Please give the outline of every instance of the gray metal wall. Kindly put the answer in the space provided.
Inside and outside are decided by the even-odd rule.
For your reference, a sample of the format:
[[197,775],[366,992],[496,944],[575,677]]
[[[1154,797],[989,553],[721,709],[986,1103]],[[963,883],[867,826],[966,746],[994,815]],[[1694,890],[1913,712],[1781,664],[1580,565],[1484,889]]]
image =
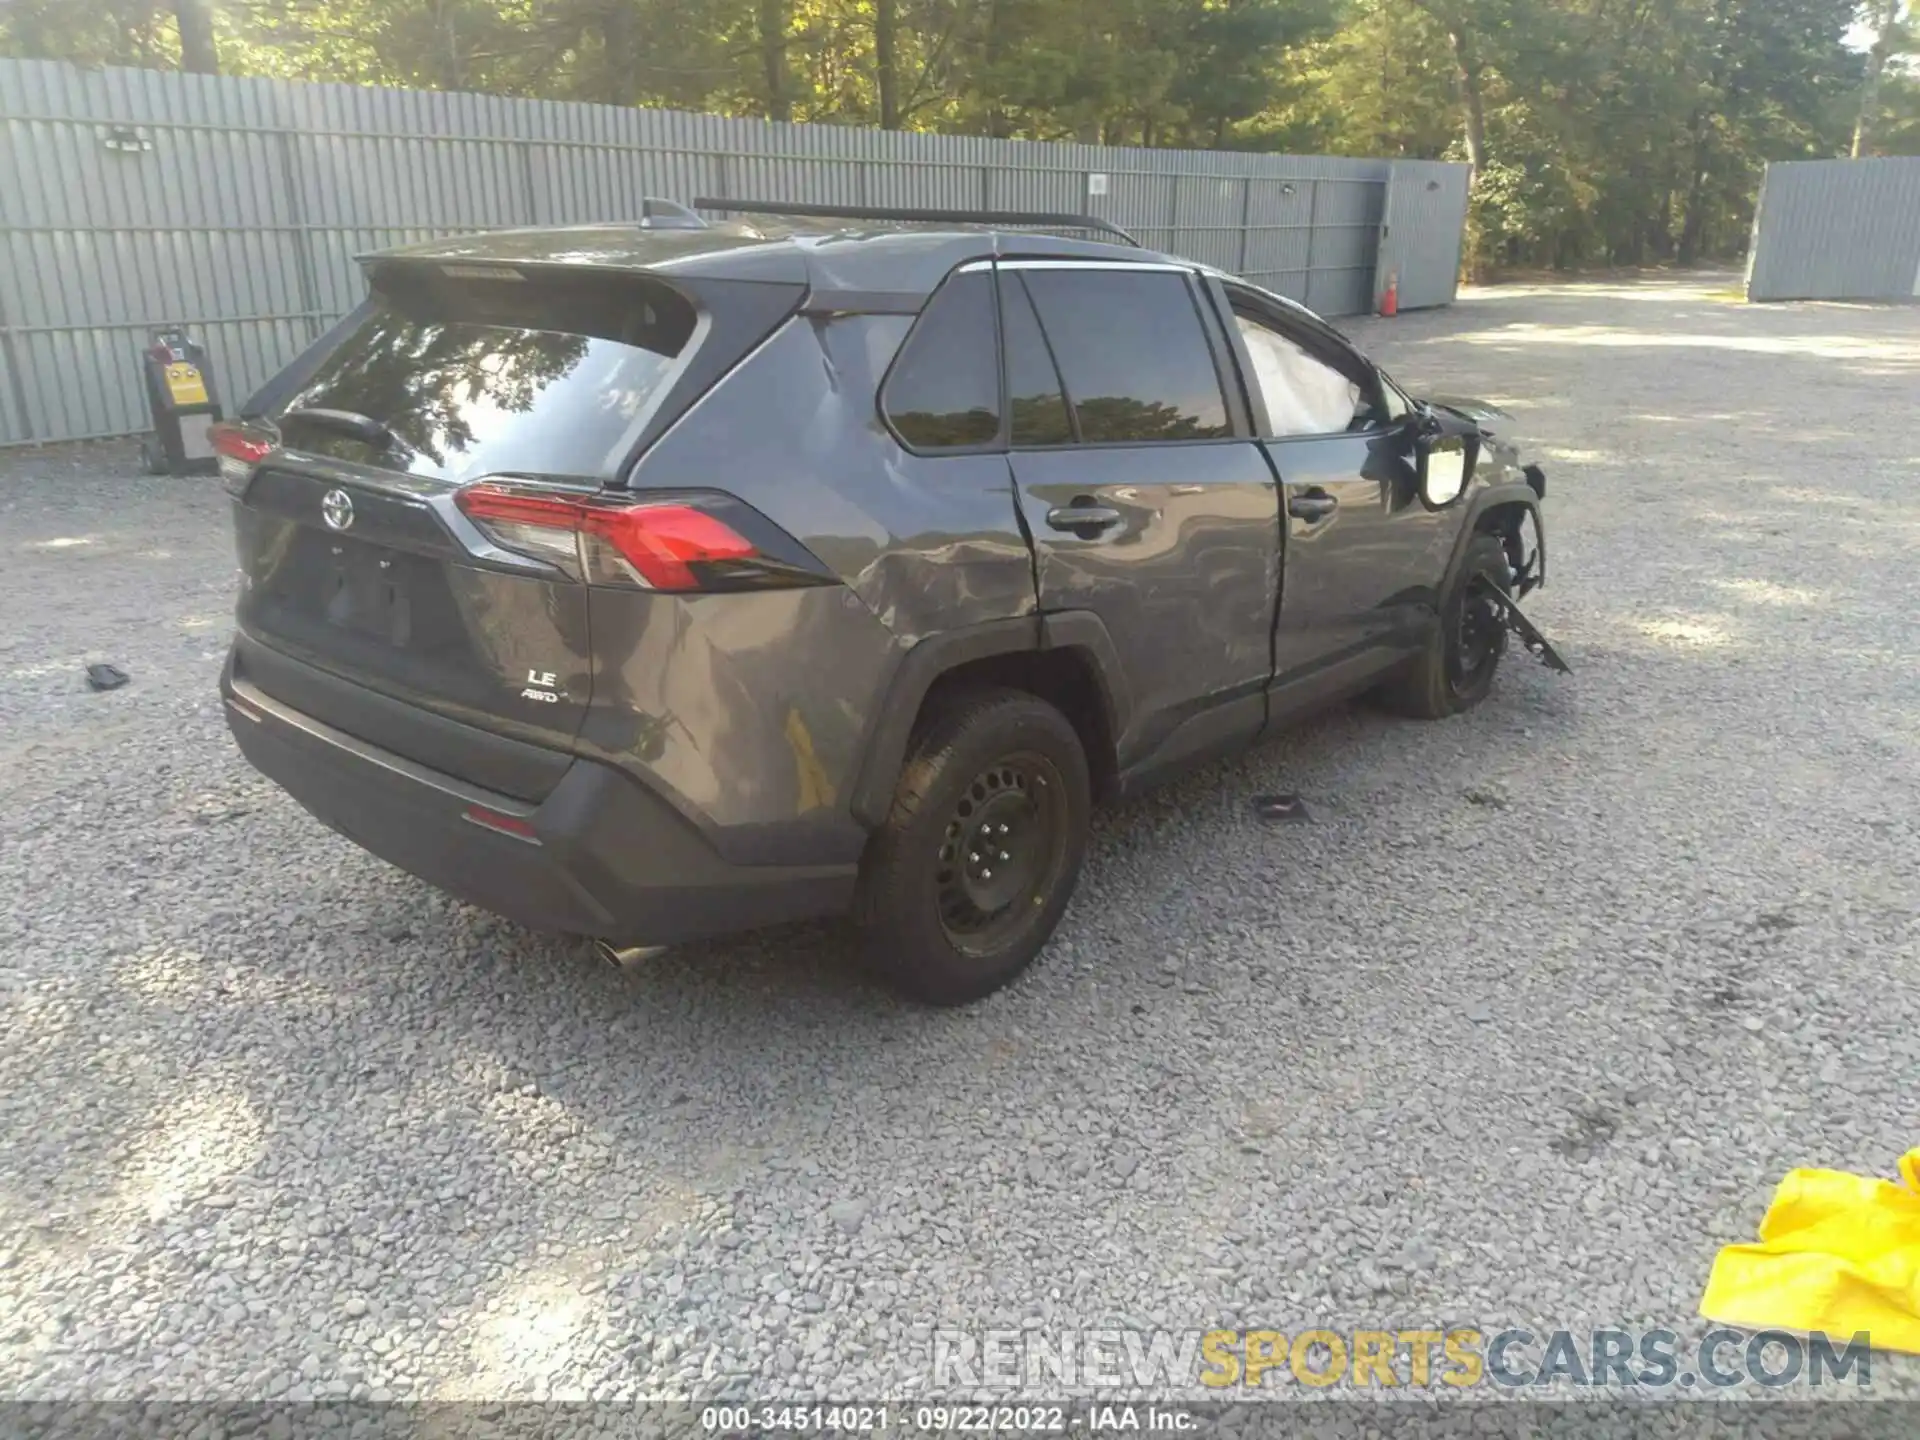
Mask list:
[[1748,261],[1747,293],[1749,300],[1823,299],[1913,299],[1920,296],[1920,156],[1768,164],[1756,213]]
[[[1388,162],[1032,143],[763,122],[603,106],[115,69],[88,71],[56,63],[0,60],[0,444],[123,434],[147,428],[135,357],[150,328],[185,321],[210,350],[215,380],[232,406],[355,304],[362,290],[354,254],[447,232],[636,217],[642,196],[723,196],[854,203],[1091,211],[1129,227],[1147,243],[1237,271],[1332,315],[1370,309]],[[1457,256],[1458,222],[1433,245]]]
[[1375,300],[1383,295],[1390,281],[1397,286],[1397,305],[1402,309],[1438,307],[1452,303],[1457,291],[1464,223],[1469,196],[1470,171],[1468,166],[1432,161],[1393,161],[1384,198],[1376,264]]

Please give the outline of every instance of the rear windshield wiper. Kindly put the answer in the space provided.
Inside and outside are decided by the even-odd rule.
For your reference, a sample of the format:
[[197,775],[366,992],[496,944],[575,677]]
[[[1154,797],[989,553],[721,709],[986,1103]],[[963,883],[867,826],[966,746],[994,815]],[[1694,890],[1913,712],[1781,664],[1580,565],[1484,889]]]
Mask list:
[[358,412],[324,408],[296,407],[285,412],[281,418],[282,423],[289,421],[302,421],[348,435],[376,448],[385,449],[391,446],[395,438],[390,428],[382,422]]

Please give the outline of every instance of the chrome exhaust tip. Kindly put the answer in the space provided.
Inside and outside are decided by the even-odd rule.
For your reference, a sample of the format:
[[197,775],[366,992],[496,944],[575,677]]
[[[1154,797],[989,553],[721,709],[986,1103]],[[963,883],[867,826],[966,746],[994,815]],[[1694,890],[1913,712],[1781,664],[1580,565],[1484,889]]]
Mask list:
[[595,940],[595,949],[600,958],[613,968],[623,971],[637,966],[663,953],[667,946],[617,946],[606,940]]

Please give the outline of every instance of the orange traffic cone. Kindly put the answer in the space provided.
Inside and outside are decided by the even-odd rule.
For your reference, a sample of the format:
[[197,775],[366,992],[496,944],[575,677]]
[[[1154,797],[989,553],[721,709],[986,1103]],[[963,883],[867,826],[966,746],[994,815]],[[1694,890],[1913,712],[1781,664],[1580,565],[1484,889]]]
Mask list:
[[1397,272],[1391,272],[1380,302],[1379,312],[1382,317],[1390,318],[1396,316],[1398,308],[1397,287]]

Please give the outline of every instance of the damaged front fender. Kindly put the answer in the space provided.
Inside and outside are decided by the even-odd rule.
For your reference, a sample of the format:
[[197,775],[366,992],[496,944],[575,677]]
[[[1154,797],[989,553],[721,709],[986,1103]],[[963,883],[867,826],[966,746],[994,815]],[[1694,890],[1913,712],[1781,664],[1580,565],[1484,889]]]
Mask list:
[[1546,535],[1540,512],[1540,498],[1529,479],[1515,474],[1503,455],[1493,469],[1502,477],[1493,483],[1483,483],[1476,473],[1464,517],[1455,536],[1447,574],[1456,575],[1468,545],[1476,534],[1492,532],[1505,538],[1516,577],[1516,593],[1522,597],[1546,582]]

